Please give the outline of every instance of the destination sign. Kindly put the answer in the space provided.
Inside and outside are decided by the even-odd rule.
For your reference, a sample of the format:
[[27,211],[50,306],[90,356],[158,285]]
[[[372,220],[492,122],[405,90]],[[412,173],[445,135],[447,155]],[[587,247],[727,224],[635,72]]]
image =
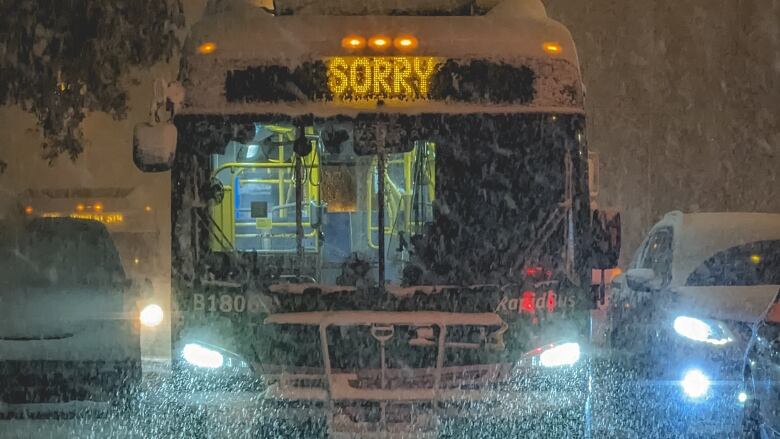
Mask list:
[[[514,65],[486,60],[455,60],[426,56],[334,56],[292,67],[281,65],[251,66],[226,72],[224,93],[227,102],[289,102],[336,101],[361,103],[385,100],[421,100],[492,104],[530,104],[535,98],[537,75],[529,65]],[[576,86],[564,84],[554,97],[563,105],[570,105],[577,97]],[[571,77],[576,81],[579,76],[575,67],[562,65],[561,69],[571,68]],[[546,69],[552,73],[558,70]]]
[[361,100],[398,99],[404,100],[429,99],[432,79],[442,63],[439,59],[433,57],[413,56],[380,56],[376,57],[334,57],[326,60],[328,88],[336,99]]

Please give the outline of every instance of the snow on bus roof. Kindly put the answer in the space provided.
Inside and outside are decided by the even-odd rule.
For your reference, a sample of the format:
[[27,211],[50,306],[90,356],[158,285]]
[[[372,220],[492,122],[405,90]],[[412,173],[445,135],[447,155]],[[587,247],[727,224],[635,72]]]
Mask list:
[[504,326],[503,320],[496,313],[454,313],[430,311],[393,312],[379,311],[325,311],[321,312],[283,313],[268,316],[265,320],[265,324],[287,324],[337,326],[348,326],[382,324],[386,325],[397,324],[420,325],[447,325]]
[[[185,48],[190,56],[208,63],[219,59],[220,65],[226,62],[285,65],[296,65],[309,60],[348,54],[341,46],[341,40],[350,33],[368,37],[379,34],[390,36],[412,34],[419,40],[419,47],[409,54],[435,56],[457,59],[487,59],[512,60],[521,57],[547,58],[551,55],[545,52],[543,46],[545,42],[555,42],[561,46],[561,52],[552,56],[578,64],[576,52],[570,33],[563,25],[547,17],[543,6],[539,0],[509,0],[500,4],[484,16],[398,16],[376,15],[296,15],[274,16],[261,8],[248,5],[208,17],[195,25]],[[196,55],[197,46],[207,41],[215,44],[216,50],[207,56]]]
[[[320,0],[313,2],[309,0],[274,0],[274,5],[277,11],[282,13],[305,14],[352,15],[366,15],[370,14],[387,15],[399,14],[408,15],[432,15],[436,14],[455,15],[464,11],[483,10],[495,6],[496,0]],[[250,0],[256,2],[259,0]]]
[[[290,115],[315,114],[321,117],[354,115],[364,111],[414,114],[424,113],[549,112],[583,113],[582,83],[576,49],[570,33],[566,27],[548,17],[540,0],[506,0],[482,16],[346,15],[300,14],[275,16],[253,2],[235,0],[242,5],[207,17],[193,27],[185,46],[185,67],[183,78],[186,89],[185,105],[178,114],[281,114]],[[290,80],[283,75],[277,78],[276,86],[300,98],[292,101],[227,99],[226,78],[229,72],[243,72],[260,67],[293,70],[306,64],[315,64],[337,56],[382,56],[423,56],[452,60],[462,65],[477,61],[529,69],[535,74],[533,99],[528,102],[506,104],[444,99],[412,101],[390,99],[382,102],[382,107],[364,102],[310,101],[297,84],[298,78]],[[351,52],[342,47],[342,40],[349,35],[359,35],[368,38],[380,34],[389,37],[412,35],[419,41],[417,47],[409,51],[370,51]],[[205,43],[210,43],[208,51],[202,54],[198,50]],[[555,53],[548,50],[550,42],[556,49]],[[463,78],[452,77],[453,83]]]

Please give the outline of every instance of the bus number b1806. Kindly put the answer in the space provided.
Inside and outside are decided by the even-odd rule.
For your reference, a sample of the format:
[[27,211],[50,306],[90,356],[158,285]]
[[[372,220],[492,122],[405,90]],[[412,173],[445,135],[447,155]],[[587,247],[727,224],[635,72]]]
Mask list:
[[246,312],[253,313],[259,313],[262,307],[259,296],[249,296],[230,294],[193,294],[193,311],[219,312],[228,313],[242,313]]

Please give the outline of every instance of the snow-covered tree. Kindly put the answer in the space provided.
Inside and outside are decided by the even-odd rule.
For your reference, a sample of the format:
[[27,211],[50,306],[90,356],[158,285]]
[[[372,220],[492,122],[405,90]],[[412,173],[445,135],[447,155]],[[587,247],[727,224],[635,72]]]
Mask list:
[[[81,125],[88,111],[103,111],[117,118],[125,117],[127,107],[127,95],[124,87],[129,82],[122,77],[131,68],[145,67],[170,58],[179,45],[176,33],[184,24],[181,0],[0,0],[0,105],[17,105],[36,116],[43,141],[43,158],[51,161],[63,153],[74,160],[85,148]],[[0,173],[6,164],[0,160]]]

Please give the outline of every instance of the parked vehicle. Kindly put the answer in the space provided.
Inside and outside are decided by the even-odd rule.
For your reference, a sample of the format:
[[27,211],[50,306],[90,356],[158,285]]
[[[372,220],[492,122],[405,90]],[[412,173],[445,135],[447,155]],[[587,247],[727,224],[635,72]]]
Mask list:
[[104,225],[95,221],[66,218],[38,218],[30,220],[0,222],[0,366],[0,417],[38,417],[65,411],[102,411],[125,403],[141,378],[139,324],[134,290],[126,278],[114,245]]
[[149,201],[149,188],[101,186],[81,187],[54,187],[27,189],[19,194],[16,200],[27,218],[69,218],[95,221],[103,224],[108,231],[120,258],[126,277],[139,285],[142,298],[141,305],[141,342],[145,374],[165,373],[170,361],[170,274],[167,269],[167,259],[162,254],[160,244],[159,211]]
[[639,249],[625,274],[616,279],[609,314],[612,356],[626,365],[650,383],[669,382],[678,383],[662,396],[663,404],[675,404],[687,416],[695,414],[711,420],[723,419],[726,410],[740,411],[741,363],[750,335],[750,328],[759,318],[780,288],[780,215],[756,213],[707,213],[687,214],[672,211],[653,227]]
[[[780,385],[780,290],[778,295],[754,328],[752,337],[746,355],[743,369],[744,377],[744,389],[739,398],[745,402],[743,417],[743,438],[763,438],[780,437]],[[775,273],[780,273],[776,264]]]

